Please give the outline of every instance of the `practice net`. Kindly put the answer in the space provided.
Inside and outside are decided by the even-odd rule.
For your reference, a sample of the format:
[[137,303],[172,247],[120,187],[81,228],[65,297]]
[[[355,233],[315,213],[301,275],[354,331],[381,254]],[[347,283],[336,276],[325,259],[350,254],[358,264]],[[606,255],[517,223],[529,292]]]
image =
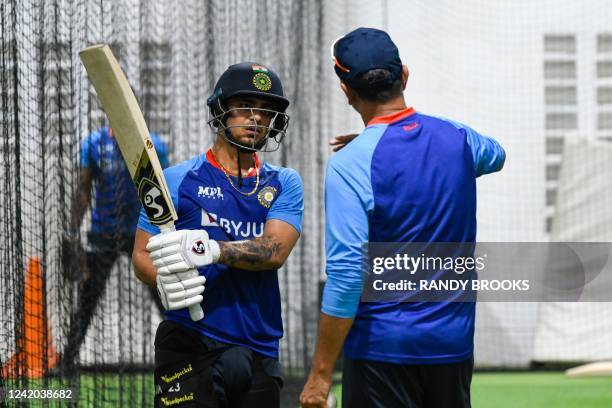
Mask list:
[[[340,36],[360,26],[378,27],[389,32],[410,72],[405,95],[408,105],[426,114],[443,116],[462,122],[500,141],[508,154],[503,172],[478,178],[478,242],[612,242],[612,179],[610,175],[612,132],[612,32],[609,22],[612,17],[612,4],[604,0],[589,0],[581,2],[530,1],[486,3],[481,0],[455,1],[344,0],[324,3],[323,43],[328,46]],[[526,369],[532,367],[563,367],[576,363],[612,359],[612,310],[609,303],[515,303],[489,302],[476,305],[475,362],[477,369]],[[363,125],[342,94],[332,69],[323,69],[326,83],[326,128],[331,135],[359,132]]]
[[[270,162],[299,170],[306,190],[302,237],[280,274],[285,335],[281,343],[281,358],[287,378],[283,406],[294,406],[313,352],[319,306],[319,283],[324,274],[322,187],[329,150],[325,143],[334,135],[360,131],[363,125],[341,92],[329,58],[329,45],[339,36],[358,26],[380,27],[389,31],[411,73],[405,97],[417,110],[462,121],[499,140],[509,154],[504,171],[478,180],[478,239],[483,242],[612,241],[612,197],[610,175],[612,128],[612,4],[605,0],[488,3],[481,0],[457,1],[341,0],[330,2],[299,0],[222,0],[169,2],[160,0],[39,1],[0,0],[0,119],[2,132],[0,174],[0,366],[0,383],[22,387],[71,385],[78,386],[80,406],[151,406],[154,393],[152,380],[153,338],[160,316],[151,293],[135,278],[121,235],[111,239],[109,276],[90,285],[89,292],[101,295],[81,343],[70,340],[82,321],[78,320],[83,275],[87,269],[86,252],[92,250],[90,213],[75,227],[82,138],[107,124],[76,54],[80,49],[97,42],[110,43],[139,99],[149,126],[166,143],[170,165],[202,152],[213,141],[206,125],[206,100],[218,75],[231,63],[249,59],[272,66],[280,75],[291,102],[289,132],[279,151],[266,156]],[[527,368],[536,363],[565,364],[612,359],[612,310],[608,304],[518,303],[478,303],[475,364],[480,368]],[[56,360],[74,352],[76,367],[65,367]]]
[[[0,58],[2,158],[0,168],[1,257],[0,264],[0,383],[23,388],[69,385],[79,388],[79,406],[152,406],[154,393],[152,377],[153,337],[161,317],[150,291],[135,278],[129,257],[130,243],[123,232],[110,232],[102,241],[92,235],[89,211],[80,219],[78,186],[87,177],[79,171],[82,138],[108,124],[78,58],[78,50],[102,41],[110,44],[138,97],[150,130],[158,134],[167,146],[170,165],[202,153],[213,141],[208,125],[206,100],[216,79],[230,64],[250,60],[270,66],[280,75],[290,100],[290,131],[278,152],[267,154],[266,161],[298,169],[306,186],[303,237],[279,274],[285,331],[280,354],[288,381],[288,398],[296,402],[316,334],[318,289],[322,259],[322,182],[324,166],[319,118],[321,110],[320,93],[321,1],[235,0],[204,1],[32,1],[2,0],[0,7],[1,31]],[[111,152],[91,152],[103,171],[112,173]],[[96,250],[105,273],[93,274],[85,253]],[[105,185],[99,191],[123,200],[121,186]],[[119,224],[131,224],[121,209],[111,214]],[[88,313],[79,298],[99,299]]]

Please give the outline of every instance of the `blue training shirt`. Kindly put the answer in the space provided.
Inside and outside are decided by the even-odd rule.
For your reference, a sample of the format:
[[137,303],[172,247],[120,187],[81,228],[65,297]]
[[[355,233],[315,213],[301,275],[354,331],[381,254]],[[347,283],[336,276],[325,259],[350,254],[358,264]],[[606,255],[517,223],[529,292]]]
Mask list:
[[[210,152],[163,171],[178,215],[176,229],[205,229],[211,239],[222,241],[238,241],[262,236],[266,220],[277,219],[288,223],[300,233],[303,209],[303,188],[301,179],[295,170],[263,163],[260,168],[260,180],[257,192],[249,196],[238,193],[230,184],[225,173],[219,168]],[[199,269],[200,274],[206,277],[206,288],[201,305],[204,312],[204,318],[197,322],[191,320],[187,309],[165,312],[166,318],[221,342],[244,346],[264,355],[277,358],[279,341],[283,334],[280,294],[277,270],[250,271],[233,268],[220,264],[214,264]],[[233,184],[243,192],[250,192],[256,186],[256,176],[243,177],[243,186],[239,188],[237,177],[231,176]],[[137,227],[151,234],[157,234],[160,230],[149,223],[143,210]]]
[[329,160],[325,184],[327,279],[323,295],[322,312],[330,316],[355,319],[344,346],[346,357],[400,364],[442,364],[464,361],[472,356],[475,313],[475,303],[428,302],[398,303],[359,303],[362,288],[361,261],[363,242],[474,242],[476,237],[476,177],[500,170],[505,162],[505,152],[497,142],[460,123],[421,114],[409,108],[396,114],[375,118],[360,135]]
[[[95,187],[93,204],[91,213],[92,221],[90,230],[92,234],[134,235],[139,216],[140,204],[136,190],[128,170],[123,159],[115,138],[111,134],[108,127],[104,127],[93,132],[82,140],[81,147],[80,163],[81,167],[90,169]],[[168,166],[167,147],[156,133],[150,134],[163,169]]]

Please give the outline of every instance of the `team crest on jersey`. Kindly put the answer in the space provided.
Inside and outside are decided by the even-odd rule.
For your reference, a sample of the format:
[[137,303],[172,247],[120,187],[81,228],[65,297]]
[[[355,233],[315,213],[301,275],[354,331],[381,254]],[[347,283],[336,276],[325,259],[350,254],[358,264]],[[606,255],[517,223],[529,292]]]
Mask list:
[[271,79],[267,73],[263,72],[257,72],[253,77],[253,85],[258,89],[262,91],[268,91],[272,88],[272,83]]
[[276,197],[277,189],[273,187],[268,186],[263,188],[262,188],[258,194],[258,200],[260,204],[266,208],[270,208],[271,205],[275,197]]

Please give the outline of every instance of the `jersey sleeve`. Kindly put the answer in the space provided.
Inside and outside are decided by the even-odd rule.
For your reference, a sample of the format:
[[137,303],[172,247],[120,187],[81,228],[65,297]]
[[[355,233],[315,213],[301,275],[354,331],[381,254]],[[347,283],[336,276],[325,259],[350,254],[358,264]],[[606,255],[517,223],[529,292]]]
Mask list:
[[155,133],[151,133],[151,137],[152,137],[155,149],[162,168],[163,170],[169,166],[168,153],[168,148],[165,142]]
[[327,279],[324,289],[322,303],[322,312],[328,315],[341,318],[351,318],[355,316],[359,304],[362,287],[361,265],[362,251],[362,243],[367,242],[369,238],[367,201],[363,198],[372,196],[370,180],[355,180],[350,172],[338,172],[331,163],[328,167],[325,182],[326,242],[326,265]]
[[155,235],[160,233],[160,228],[150,223],[148,218],[145,212],[143,207],[141,206],[140,214],[137,226],[137,228],[142,230],[150,234]]
[[303,195],[303,186],[302,181],[298,173],[292,169],[282,169],[279,175],[281,186],[281,192],[272,205],[267,215],[267,219],[277,219],[285,222],[291,225],[301,234],[302,229],[301,225],[302,221],[302,215],[304,210]]
[[88,168],[91,166],[92,142],[92,138],[93,140],[92,133],[84,138],[81,142],[80,147],[80,166],[84,168]]
[[480,134],[465,124],[447,119],[444,119],[452,124],[458,129],[466,134],[467,141],[474,159],[474,169],[476,173],[476,177],[487,174],[499,171],[502,169],[505,162],[506,155],[504,150],[498,142],[494,139]]

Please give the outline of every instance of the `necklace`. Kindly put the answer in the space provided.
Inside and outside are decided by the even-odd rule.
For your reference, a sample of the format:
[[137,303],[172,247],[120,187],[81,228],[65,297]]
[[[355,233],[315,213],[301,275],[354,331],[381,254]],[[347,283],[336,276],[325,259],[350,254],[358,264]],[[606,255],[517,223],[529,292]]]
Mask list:
[[259,168],[255,165],[256,179],[256,183],[254,187],[250,192],[246,193],[242,191],[237,187],[234,184],[231,178],[230,172],[226,169],[216,157],[211,148],[210,152],[215,160],[215,161],[221,168],[223,172],[233,189],[242,195],[246,196],[250,196],[254,194],[257,190],[259,186],[260,179]]

